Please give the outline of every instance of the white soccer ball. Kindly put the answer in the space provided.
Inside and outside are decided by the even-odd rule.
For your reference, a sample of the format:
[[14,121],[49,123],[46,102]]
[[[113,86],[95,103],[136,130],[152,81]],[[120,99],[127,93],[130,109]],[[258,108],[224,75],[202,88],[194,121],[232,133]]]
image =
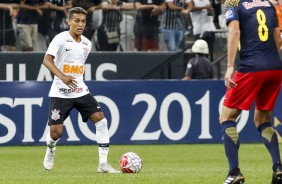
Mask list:
[[128,152],[121,156],[119,163],[120,167],[120,168],[123,173],[139,173],[141,171],[142,165],[142,160],[138,154],[133,152]]

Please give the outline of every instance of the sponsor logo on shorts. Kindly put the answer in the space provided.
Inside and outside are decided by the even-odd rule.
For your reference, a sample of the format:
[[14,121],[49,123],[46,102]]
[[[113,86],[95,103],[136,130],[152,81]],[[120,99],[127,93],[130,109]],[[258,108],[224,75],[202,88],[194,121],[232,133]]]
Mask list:
[[56,121],[56,120],[60,119],[60,113],[59,115],[60,111],[61,110],[53,109],[51,112],[51,119]]
[[59,92],[62,94],[78,93],[81,93],[83,90],[83,88],[77,88],[71,89],[63,88],[59,88]]

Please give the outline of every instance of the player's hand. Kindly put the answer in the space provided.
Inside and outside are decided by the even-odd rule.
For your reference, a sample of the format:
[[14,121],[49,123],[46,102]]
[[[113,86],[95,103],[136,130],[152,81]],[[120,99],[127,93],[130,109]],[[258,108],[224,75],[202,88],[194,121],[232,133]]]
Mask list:
[[61,80],[69,87],[72,89],[76,88],[77,86],[77,82],[74,77],[69,75],[65,75]]
[[232,80],[232,76],[234,72],[234,67],[227,67],[226,73],[225,76],[225,86],[228,88],[236,88],[237,86],[237,84]]

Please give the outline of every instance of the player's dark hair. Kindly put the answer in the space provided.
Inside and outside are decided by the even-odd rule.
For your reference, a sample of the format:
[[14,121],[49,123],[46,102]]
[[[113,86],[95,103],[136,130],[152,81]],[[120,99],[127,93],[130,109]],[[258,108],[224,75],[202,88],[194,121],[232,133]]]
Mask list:
[[87,13],[87,11],[80,7],[74,7],[70,9],[68,15],[68,19],[72,19],[70,18],[76,13],[80,13],[86,15]]

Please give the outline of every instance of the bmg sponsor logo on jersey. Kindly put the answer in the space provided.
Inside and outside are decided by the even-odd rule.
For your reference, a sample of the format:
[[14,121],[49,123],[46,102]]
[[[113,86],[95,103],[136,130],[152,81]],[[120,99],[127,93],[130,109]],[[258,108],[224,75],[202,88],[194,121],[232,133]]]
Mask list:
[[59,91],[61,94],[66,94],[75,93],[79,93],[83,91],[83,89],[81,88],[68,89],[66,88],[60,88]]
[[74,74],[83,75],[84,73],[84,66],[82,65],[76,65],[64,64],[63,67],[63,73],[66,74]]

